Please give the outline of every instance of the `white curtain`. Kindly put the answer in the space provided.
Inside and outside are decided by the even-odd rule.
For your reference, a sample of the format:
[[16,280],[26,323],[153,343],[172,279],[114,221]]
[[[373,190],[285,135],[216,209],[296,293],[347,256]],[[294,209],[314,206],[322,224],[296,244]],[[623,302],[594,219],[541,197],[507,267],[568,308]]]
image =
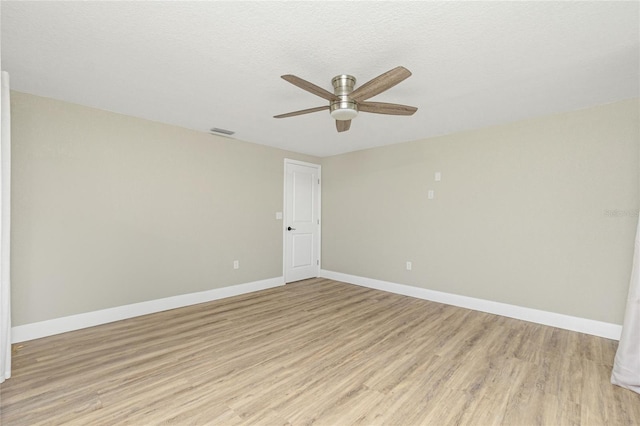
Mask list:
[[639,219],[635,242],[635,246],[632,271],[627,303],[621,338],[619,344],[615,358],[612,372],[611,381],[614,384],[631,390],[640,394],[640,217]]
[[10,192],[11,185],[10,180],[11,153],[10,132],[10,106],[9,75],[5,72],[1,72],[0,107],[0,189],[1,193],[0,200],[0,383],[11,376],[11,323],[10,300]]

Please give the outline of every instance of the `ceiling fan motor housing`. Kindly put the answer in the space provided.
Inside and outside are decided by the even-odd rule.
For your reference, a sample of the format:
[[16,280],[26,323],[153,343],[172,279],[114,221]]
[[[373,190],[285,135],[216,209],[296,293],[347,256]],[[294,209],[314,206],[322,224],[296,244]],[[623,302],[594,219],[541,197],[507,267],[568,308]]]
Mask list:
[[353,91],[356,81],[355,77],[348,75],[340,75],[332,78],[332,84],[334,88],[334,93],[340,100],[330,102],[330,113],[333,118],[337,120],[350,120],[354,118],[358,115],[358,110],[357,103],[349,98],[349,94]]

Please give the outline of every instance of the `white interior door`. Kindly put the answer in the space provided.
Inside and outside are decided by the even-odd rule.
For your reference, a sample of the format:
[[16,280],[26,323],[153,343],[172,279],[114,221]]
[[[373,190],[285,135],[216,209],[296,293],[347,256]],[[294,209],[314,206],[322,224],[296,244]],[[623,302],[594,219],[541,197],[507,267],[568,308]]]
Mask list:
[[320,264],[320,186],[321,170],[320,165],[285,159],[284,230],[284,272],[285,282],[291,282],[319,276]]

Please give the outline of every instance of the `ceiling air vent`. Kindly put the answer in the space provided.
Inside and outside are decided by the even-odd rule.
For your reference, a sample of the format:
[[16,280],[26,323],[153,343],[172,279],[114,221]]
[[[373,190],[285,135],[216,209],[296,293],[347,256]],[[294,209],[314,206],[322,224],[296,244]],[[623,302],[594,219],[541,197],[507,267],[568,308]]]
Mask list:
[[233,135],[235,132],[230,130],[223,129],[215,127],[214,127],[210,129],[210,132],[213,134],[218,134],[222,135],[229,136]]

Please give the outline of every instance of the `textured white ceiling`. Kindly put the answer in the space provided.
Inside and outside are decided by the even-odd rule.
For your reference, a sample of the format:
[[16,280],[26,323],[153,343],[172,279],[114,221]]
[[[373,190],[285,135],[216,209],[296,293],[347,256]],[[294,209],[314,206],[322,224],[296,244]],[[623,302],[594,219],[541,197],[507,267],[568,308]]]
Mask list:
[[[319,156],[330,155],[525,119],[639,96],[640,11],[638,2],[155,2],[1,2],[2,68],[11,73],[12,89],[203,131],[216,127],[234,130],[238,139]],[[329,79],[338,74],[353,74],[360,84],[400,64],[412,71],[414,76],[371,100],[418,106],[418,112],[410,117],[360,113],[348,132],[338,134],[328,111],[277,120],[273,115],[327,104],[324,100],[283,81],[279,75],[291,73],[332,91]]]

